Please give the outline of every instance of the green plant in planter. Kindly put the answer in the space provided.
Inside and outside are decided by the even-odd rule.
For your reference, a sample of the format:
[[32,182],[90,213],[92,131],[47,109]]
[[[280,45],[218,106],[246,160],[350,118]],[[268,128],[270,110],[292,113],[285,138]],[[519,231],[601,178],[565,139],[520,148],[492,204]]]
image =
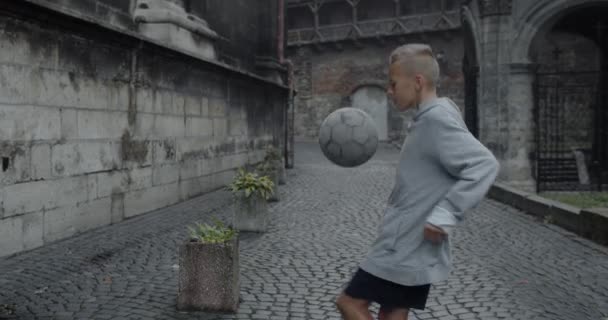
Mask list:
[[198,223],[193,227],[188,227],[190,235],[191,240],[195,240],[202,243],[208,244],[212,244],[225,243],[231,240],[236,236],[238,232],[230,227],[226,227],[220,220],[215,219],[213,225],[208,224]]
[[256,170],[260,175],[268,177],[274,184],[274,188],[273,192],[268,200],[274,201],[278,201],[278,186],[280,182],[280,168],[277,163],[268,161],[262,161],[256,168]]
[[214,223],[210,224],[197,223],[194,227],[189,227],[190,239],[179,246],[178,262],[179,264],[177,310],[185,311],[236,312],[239,302],[239,244],[237,231],[230,227],[226,227],[220,220],[214,218]]
[[271,145],[266,148],[266,154],[264,160],[264,162],[277,162],[281,161],[282,157],[278,149],[275,147]]
[[235,193],[240,191],[244,191],[246,197],[250,197],[253,194],[257,194],[266,200],[269,199],[273,192],[274,188],[274,184],[268,177],[264,176],[260,177],[257,173],[247,172],[242,168],[240,168],[237,173],[232,183],[228,186],[231,191]]
[[263,161],[256,167],[256,171],[263,175],[266,175],[273,172],[277,170],[276,166],[271,162],[269,161]]
[[16,305],[14,304],[0,304],[0,319],[13,319],[13,318],[16,314]]

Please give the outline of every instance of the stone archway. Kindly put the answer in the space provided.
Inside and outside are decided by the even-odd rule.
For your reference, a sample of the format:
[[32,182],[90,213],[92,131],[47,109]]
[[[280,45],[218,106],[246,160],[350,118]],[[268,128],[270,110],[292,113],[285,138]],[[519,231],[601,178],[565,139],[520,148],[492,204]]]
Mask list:
[[535,150],[537,191],[589,189],[601,188],[608,177],[608,136],[607,132],[608,110],[606,96],[608,68],[606,68],[608,40],[608,2],[604,1],[601,5],[581,5],[557,14],[558,19],[549,19],[546,26],[541,27],[530,43],[528,58],[535,63],[537,71],[535,75]]
[[378,132],[378,137],[380,141],[388,141],[388,101],[385,90],[382,87],[374,85],[364,85],[357,88],[353,93],[351,97],[352,107],[360,109],[369,114],[375,122]]
[[606,5],[607,0],[544,0],[542,1],[537,1],[535,5],[524,15],[518,20],[523,21],[516,31],[516,35],[511,46],[511,55],[513,63],[524,64],[531,62],[530,55],[531,46],[535,37],[540,33],[549,30],[556,22],[569,13],[581,8]]
[[[502,164],[499,179],[524,190],[538,190],[537,180],[538,172],[537,161],[535,98],[534,86],[536,73],[536,67],[531,56],[531,48],[535,37],[552,28],[555,23],[565,16],[580,8],[607,4],[607,0],[540,0],[536,2],[530,2],[523,0],[513,0],[513,8],[505,7],[504,11],[491,14],[485,13],[479,7],[480,2],[470,2],[468,8],[473,13],[471,19],[467,19],[467,8],[463,9],[463,20],[472,21],[471,28],[479,33],[475,37],[481,45],[481,55],[477,57],[480,62],[480,73],[479,102],[484,107],[479,109],[480,127],[480,138],[495,154]],[[497,35],[511,33],[507,40]],[[510,19],[502,19],[506,15],[510,15]]]

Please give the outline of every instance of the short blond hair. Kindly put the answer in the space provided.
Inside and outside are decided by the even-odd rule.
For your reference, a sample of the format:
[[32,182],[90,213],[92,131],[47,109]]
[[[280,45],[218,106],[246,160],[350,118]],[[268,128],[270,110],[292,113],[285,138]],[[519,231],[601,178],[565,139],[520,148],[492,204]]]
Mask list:
[[440,68],[432,49],[429,45],[423,44],[407,44],[399,47],[392,52],[389,59],[389,64],[398,63],[405,67],[408,73],[422,74],[433,88],[438,86],[440,79]]

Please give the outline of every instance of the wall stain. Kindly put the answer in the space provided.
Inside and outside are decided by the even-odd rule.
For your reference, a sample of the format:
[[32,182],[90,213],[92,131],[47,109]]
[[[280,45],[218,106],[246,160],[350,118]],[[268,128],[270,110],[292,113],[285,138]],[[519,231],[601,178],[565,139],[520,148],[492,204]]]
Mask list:
[[150,142],[146,140],[133,140],[129,131],[125,130],[124,134],[122,135],[121,142],[121,152],[123,161],[133,161],[139,163],[140,165],[145,163],[148,155]]

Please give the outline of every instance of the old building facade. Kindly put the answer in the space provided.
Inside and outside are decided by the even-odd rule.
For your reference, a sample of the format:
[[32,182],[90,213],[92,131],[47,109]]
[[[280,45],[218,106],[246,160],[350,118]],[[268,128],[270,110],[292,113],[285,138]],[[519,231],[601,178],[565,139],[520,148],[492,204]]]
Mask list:
[[289,41],[288,53],[295,67],[297,95],[293,115],[293,134],[300,139],[316,139],[319,124],[332,110],[349,106],[365,109],[376,121],[381,139],[389,141],[401,141],[409,114],[398,114],[388,106],[384,92],[387,73],[387,57],[396,46],[410,42],[426,42],[436,50],[442,69],[440,94],[450,96],[461,106],[468,128],[502,161],[500,180],[522,189],[538,191],[598,189],[608,181],[608,141],[606,97],[606,1],[592,0],[531,1],[519,0],[408,1],[325,0],[318,1],[293,0],[289,2],[288,15]]
[[583,189],[596,189],[605,184],[608,165],[607,131],[608,109],[606,105],[606,73],[607,1],[577,0],[536,1],[514,0],[491,0],[487,1],[465,1],[462,12],[467,66],[465,76],[471,98],[467,104],[466,114],[475,119],[471,123],[482,141],[495,153],[502,163],[501,179],[524,189],[541,191]]
[[385,141],[399,141],[403,139],[406,125],[412,115],[396,113],[385,95],[388,71],[388,58],[391,51],[401,44],[412,42],[430,43],[438,56],[442,71],[439,93],[452,97],[460,106],[464,101],[462,62],[463,55],[462,38],[460,32],[460,5],[457,1],[441,0],[400,1],[396,0],[335,0],[315,1],[291,0],[288,6],[288,55],[294,66],[297,93],[293,115],[293,132],[297,139],[316,139],[321,122],[332,111],[342,107],[352,106],[363,109],[373,117],[379,131],[379,139]]
[[281,1],[108,0],[7,0],[0,3],[0,256],[29,249],[97,227],[106,225],[178,202],[227,185],[236,167],[261,160],[266,145],[285,146],[285,122],[288,91],[284,83],[286,76],[281,65]]

